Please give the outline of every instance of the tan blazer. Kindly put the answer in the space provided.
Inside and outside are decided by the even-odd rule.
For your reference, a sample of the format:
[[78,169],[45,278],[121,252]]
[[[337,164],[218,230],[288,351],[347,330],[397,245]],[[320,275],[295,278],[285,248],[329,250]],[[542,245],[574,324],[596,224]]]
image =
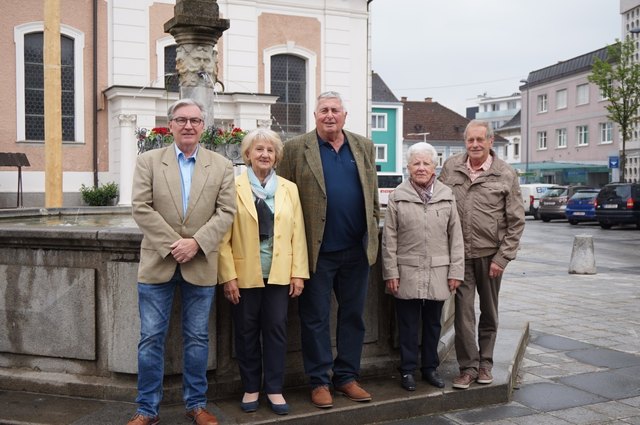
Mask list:
[[170,146],[146,152],[138,157],[133,182],[132,205],[133,217],[143,234],[138,275],[138,281],[142,283],[163,283],[169,281],[175,272],[177,263],[171,254],[170,244],[181,238],[194,238],[201,248],[192,260],[181,265],[181,271],[185,280],[193,285],[210,286],[217,284],[218,249],[220,242],[232,223],[236,208],[233,169],[230,161],[215,153],[205,149],[199,148],[192,179],[186,218],[183,213],[180,171],[174,146]]
[[[237,200],[238,208],[232,227],[225,236],[220,248],[219,271],[219,282],[226,282],[238,278],[238,288],[264,287],[260,256],[259,228],[257,214],[248,176],[246,172],[236,179]],[[288,285],[292,277],[309,279],[307,251],[303,217],[296,185],[279,176],[275,196],[273,257],[268,280],[269,284],[279,284]]]
[[[310,270],[315,272],[318,257],[323,237],[327,204],[325,183],[317,136],[315,130],[287,141],[284,145],[284,156],[277,168],[278,174],[297,184],[303,209],[309,258]],[[366,248],[369,264],[373,265],[376,261],[378,248],[378,225],[380,212],[378,198],[377,175],[375,163],[374,145],[371,140],[359,135],[343,130],[346,136],[355,159],[364,196],[368,236]]]

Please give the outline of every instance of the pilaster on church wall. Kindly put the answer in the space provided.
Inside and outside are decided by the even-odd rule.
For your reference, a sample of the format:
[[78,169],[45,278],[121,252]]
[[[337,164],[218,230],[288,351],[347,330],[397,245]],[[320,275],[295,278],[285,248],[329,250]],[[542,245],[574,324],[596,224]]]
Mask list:
[[109,0],[109,7],[109,67],[109,86],[120,85],[145,87],[151,85],[149,59],[149,7],[153,4],[153,0]]
[[231,1],[227,2],[219,1],[220,12],[223,17],[231,20],[231,27],[223,33],[222,42],[218,46],[218,50],[223,60],[219,62],[219,66],[224,67],[220,73],[225,92],[258,93],[257,76],[258,72],[257,65],[257,36],[257,18],[259,13],[255,2],[235,2]]

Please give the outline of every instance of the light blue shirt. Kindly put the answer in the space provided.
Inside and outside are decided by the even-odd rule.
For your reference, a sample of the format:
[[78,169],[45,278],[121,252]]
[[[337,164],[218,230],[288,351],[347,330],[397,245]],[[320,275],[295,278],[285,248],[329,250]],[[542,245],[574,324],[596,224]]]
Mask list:
[[[273,237],[260,241],[260,249],[261,265],[263,276],[263,278],[268,278],[270,273],[273,253]],[[271,211],[274,212],[275,206],[275,202],[274,198],[266,198],[265,202]],[[276,178],[275,174],[272,178]]]
[[183,152],[174,144],[181,177],[181,183],[183,207],[183,218],[186,218],[188,204],[192,178],[195,167],[196,156],[198,152],[199,146],[198,146],[192,157],[187,158]]

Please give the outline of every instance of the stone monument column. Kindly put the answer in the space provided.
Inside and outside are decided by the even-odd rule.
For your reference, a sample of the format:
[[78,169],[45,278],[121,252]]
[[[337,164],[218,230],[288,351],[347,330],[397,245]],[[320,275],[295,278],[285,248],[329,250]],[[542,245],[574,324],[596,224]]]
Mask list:
[[174,17],[165,23],[164,30],[173,36],[177,44],[176,53],[176,70],[179,76],[181,98],[192,98],[202,103],[207,113],[206,122],[207,127],[213,125],[214,86],[217,81],[217,54],[214,48],[222,33],[229,28],[229,20],[219,18],[219,7],[215,0],[177,0],[174,9]]

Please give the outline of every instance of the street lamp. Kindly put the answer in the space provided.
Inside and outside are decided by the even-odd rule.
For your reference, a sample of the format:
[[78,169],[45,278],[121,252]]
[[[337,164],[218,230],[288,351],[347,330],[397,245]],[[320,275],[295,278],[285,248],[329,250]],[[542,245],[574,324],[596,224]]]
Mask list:
[[520,82],[525,84],[527,92],[526,101],[527,99],[526,108],[526,117],[525,121],[526,125],[525,146],[525,169],[524,182],[528,184],[529,162],[529,139],[530,141],[529,134],[529,111],[530,107],[529,103],[530,91],[529,87],[527,85],[529,82],[525,79],[521,79]]

